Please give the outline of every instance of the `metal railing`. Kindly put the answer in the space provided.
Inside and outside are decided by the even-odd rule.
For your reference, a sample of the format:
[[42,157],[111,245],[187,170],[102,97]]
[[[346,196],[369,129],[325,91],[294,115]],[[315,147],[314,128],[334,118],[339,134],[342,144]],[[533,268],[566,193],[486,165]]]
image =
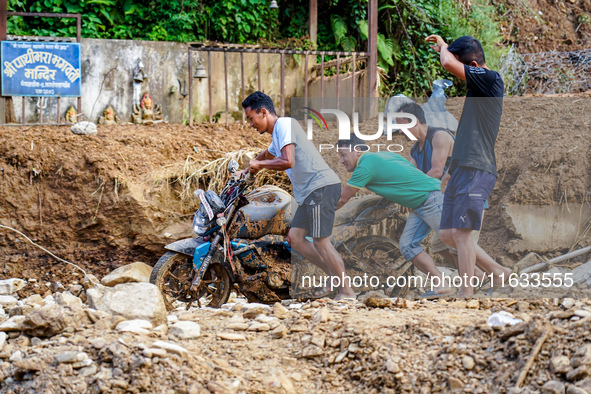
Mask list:
[[[314,65],[310,71],[320,71],[322,100],[324,103],[324,93],[325,67],[336,67],[336,85],[337,107],[340,90],[340,69],[343,64],[352,63],[352,94],[354,99],[356,92],[356,83],[355,76],[357,62],[369,58],[369,52],[348,52],[326,51],[310,51],[255,48],[219,47],[198,46],[200,44],[190,44],[188,48],[189,96],[189,125],[193,126],[193,117],[192,113],[193,103],[192,81],[193,77],[193,65],[192,52],[207,52],[207,72],[209,76],[208,81],[208,101],[209,123],[213,122],[212,84],[211,77],[211,52],[224,52],[224,78],[226,126],[228,126],[229,104],[228,91],[227,52],[240,53],[241,71],[241,99],[245,100],[244,53],[257,53],[257,85],[259,92],[261,88],[261,54],[277,54],[281,55],[280,94],[280,116],[284,116],[285,112],[285,55],[299,55],[304,56],[304,94],[305,106],[307,106],[309,77],[309,56],[321,56],[320,65]],[[325,56],[336,56],[336,60],[324,61]],[[241,118],[244,122],[244,112]]]

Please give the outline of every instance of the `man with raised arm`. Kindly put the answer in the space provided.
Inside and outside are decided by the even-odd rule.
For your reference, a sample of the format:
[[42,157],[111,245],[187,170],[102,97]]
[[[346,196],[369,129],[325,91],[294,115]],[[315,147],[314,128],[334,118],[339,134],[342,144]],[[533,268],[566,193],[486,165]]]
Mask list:
[[[473,240],[471,232],[480,229],[482,213],[485,202],[494,188],[497,176],[494,147],[498,132],[502,113],[502,103],[504,84],[498,72],[490,70],[486,65],[484,52],[479,41],[473,37],[465,36],[459,38],[449,45],[439,36],[431,35],[425,40],[432,43],[431,48],[440,54],[440,61],[443,68],[467,83],[468,91],[459,123],[449,169],[442,177],[441,188],[445,192],[440,229],[441,240],[458,250],[458,267],[461,278],[473,278],[476,265],[484,271],[493,275],[492,286],[499,285],[508,278],[512,271],[498,264],[481,248]],[[471,296],[475,292],[469,280],[463,280],[459,296]]]
[[[331,243],[329,238],[332,233],[337,203],[341,192],[341,182],[336,173],[327,165],[314,145],[307,137],[299,123],[293,118],[277,116],[271,98],[262,92],[255,92],[248,96],[242,103],[248,123],[261,134],[268,133],[272,135],[272,141],[268,149],[263,150],[255,159],[250,161],[246,171],[255,175],[260,169],[285,170],[290,179],[298,207],[291,224],[289,239],[292,247],[305,258],[319,267],[330,276],[345,278],[345,266],[342,258]],[[355,294],[344,279],[335,299],[355,298]],[[314,239],[312,243],[305,239],[309,235]],[[322,293],[316,295],[322,297]]]

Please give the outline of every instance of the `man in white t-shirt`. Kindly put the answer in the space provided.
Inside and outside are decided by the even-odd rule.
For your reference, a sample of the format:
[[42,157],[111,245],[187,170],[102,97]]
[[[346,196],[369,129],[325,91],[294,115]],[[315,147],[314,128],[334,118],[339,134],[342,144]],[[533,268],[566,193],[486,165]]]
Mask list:
[[[341,182],[335,172],[327,165],[314,145],[307,138],[299,123],[294,118],[284,117],[280,118],[276,115],[271,98],[262,92],[255,92],[246,98],[242,103],[247,120],[260,134],[267,133],[272,135],[271,145],[260,153],[256,159],[250,161],[247,171],[253,174],[264,168],[272,170],[285,170],[292,183],[294,194],[298,207],[293,219],[289,235],[291,246],[305,258],[319,267],[330,276],[345,277],[345,268],[343,260],[330,241],[335,217],[336,206],[341,194]],[[355,298],[355,294],[344,280],[343,286],[339,288],[337,299]],[[307,235],[312,236],[313,244],[306,240]],[[316,296],[321,296],[329,289],[324,289]]]

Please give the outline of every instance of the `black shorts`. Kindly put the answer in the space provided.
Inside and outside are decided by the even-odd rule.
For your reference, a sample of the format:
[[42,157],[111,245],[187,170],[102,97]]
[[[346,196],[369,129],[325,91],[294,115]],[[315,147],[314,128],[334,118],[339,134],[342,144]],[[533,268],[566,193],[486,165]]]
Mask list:
[[315,190],[305,199],[303,204],[298,207],[291,224],[292,228],[302,228],[308,230],[308,235],[314,238],[320,238],[329,237],[332,233],[335,217],[335,212],[341,193],[341,184],[333,184]]

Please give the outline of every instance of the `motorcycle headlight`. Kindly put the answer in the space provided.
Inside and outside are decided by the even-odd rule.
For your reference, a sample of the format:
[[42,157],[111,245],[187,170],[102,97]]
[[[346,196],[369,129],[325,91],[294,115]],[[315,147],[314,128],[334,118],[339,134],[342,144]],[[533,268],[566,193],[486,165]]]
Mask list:
[[211,222],[207,216],[207,214],[200,209],[196,212],[196,213],[194,217],[193,224],[193,232],[199,236],[201,236],[206,233],[210,226],[209,227],[210,222]]

